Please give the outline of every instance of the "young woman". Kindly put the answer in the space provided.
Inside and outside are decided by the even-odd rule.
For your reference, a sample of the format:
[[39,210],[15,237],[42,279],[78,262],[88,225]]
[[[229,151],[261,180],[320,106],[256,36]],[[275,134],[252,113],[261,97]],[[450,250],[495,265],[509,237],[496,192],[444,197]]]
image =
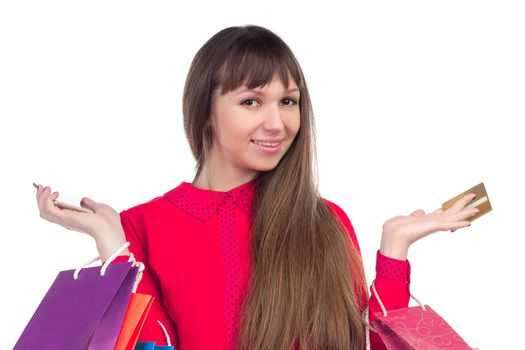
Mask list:
[[[314,119],[306,82],[299,64],[288,46],[274,33],[259,26],[242,26],[223,29],[207,41],[193,59],[185,85],[183,100],[184,129],[197,164],[193,183],[184,182],[160,196],[119,213],[107,205],[85,198],[82,204],[94,210],[95,214],[76,212],[56,207],[53,202],[59,193],[50,194],[51,188],[39,186],[37,197],[41,217],[70,229],[90,234],[96,241],[101,258],[105,260],[127,240],[131,243],[129,250],[146,266],[138,291],[153,295],[155,300],[139,340],[153,340],[160,344],[170,342],[180,349],[364,349],[366,334],[361,315],[368,302],[371,316],[381,308],[374,296],[369,299],[358,242],[348,215],[336,204],[320,196],[314,175],[315,163]],[[408,306],[410,266],[406,254],[411,243],[433,232],[459,229],[470,224],[466,219],[476,213],[477,209],[463,209],[474,196],[468,194],[447,211],[438,210],[427,214],[420,209],[407,216],[397,216],[385,222],[377,258],[375,286],[387,310]],[[372,349],[385,348],[375,334],[371,333]],[[126,260],[130,251],[126,251],[115,262]]]

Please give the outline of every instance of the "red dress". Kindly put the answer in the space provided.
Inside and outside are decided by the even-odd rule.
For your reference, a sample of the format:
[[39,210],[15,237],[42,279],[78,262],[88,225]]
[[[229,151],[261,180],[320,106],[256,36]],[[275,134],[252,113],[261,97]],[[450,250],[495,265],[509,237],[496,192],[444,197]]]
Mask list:
[[[139,337],[139,341],[155,341],[158,345],[167,344],[166,336],[158,321],[164,326],[175,349],[192,350],[233,349],[242,300],[245,295],[251,271],[251,253],[249,225],[251,218],[250,210],[255,188],[255,179],[226,192],[200,189],[185,181],[172,190],[147,202],[122,211],[120,215],[126,238],[130,243],[129,249],[137,259],[146,265],[137,292],[153,295],[155,300]],[[376,288],[387,309],[407,307],[409,299],[410,262],[385,257],[378,250],[376,264]],[[339,206],[325,199],[329,205],[341,220],[355,246],[359,250],[357,239],[349,218]],[[382,342],[371,331],[371,346],[373,350],[384,349]],[[376,299],[372,296],[370,300],[370,313],[381,311]],[[126,261],[126,256],[120,256],[114,262]]]

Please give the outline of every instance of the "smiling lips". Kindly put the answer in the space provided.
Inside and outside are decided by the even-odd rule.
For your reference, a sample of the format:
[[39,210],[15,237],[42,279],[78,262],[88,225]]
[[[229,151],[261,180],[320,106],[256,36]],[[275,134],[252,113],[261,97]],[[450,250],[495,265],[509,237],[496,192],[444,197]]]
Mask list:
[[263,141],[251,140],[254,145],[260,150],[265,153],[274,153],[280,150],[282,141],[275,141],[271,142]]

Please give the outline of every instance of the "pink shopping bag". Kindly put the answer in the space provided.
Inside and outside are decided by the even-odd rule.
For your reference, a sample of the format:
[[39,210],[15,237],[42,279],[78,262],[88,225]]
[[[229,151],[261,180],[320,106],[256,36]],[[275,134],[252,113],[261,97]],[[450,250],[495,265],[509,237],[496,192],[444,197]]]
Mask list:
[[382,312],[373,313],[378,318],[374,322],[372,330],[377,332],[388,350],[473,350],[441,316],[430,307],[428,305],[424,305],[412,295],[411,296],[420,306],[410,307],[387,311],[378,295],[373,281],[372,286],[372,290],[382,309]]

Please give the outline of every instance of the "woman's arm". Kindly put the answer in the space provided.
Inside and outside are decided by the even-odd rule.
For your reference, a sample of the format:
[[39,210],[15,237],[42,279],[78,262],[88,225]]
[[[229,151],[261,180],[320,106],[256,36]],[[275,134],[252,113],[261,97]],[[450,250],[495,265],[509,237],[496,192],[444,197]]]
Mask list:
[[[408,306],[410,297],[410,264],[408,260],[399,260],[383,255],[379,249],[376,254],[376,274],[374,283],[378,294],[386,310],[403,308]],[[369,322],[372,327],[376,318],[374,313],[381,312],[381,307],[370,286],[369,311]],[[387,349],[377,333],[370,331],[370,341],[372,350]]]
[[[470,226],[470,222],[466,219],[480,212],[477,208],[464,209],[467,204],[476,197],[472,194],[467,194],[460,199],[450,208],[446,210],[439,209],[427,215],[421,208],[406,216],[397,216],[386,221],[384,225],[380,248],[377,253],[375,286],[379,297],[387,310],[408,307],[410,295],[410,265],[407,260],[408,250],[411,245],[418,240],[432,233],[440,231],[457,230],[464,227]],[[376,318],[374,313],[381,311],[378,301],[372,292],[369,302],[370,310],[369,318],[371,325]],[[382,343],[376,333],[371,332],[371,342],[372,348],[383,349]]]
[[[408,260],[398,260],[384,255],[377,251],[376,258],[376,270],[375,283],[376,289],[386,309],[394,309],[408,306],[410,294],[409,290],[410,274],[410,265]],[[359,254],[361,254],[356,234],[352,224],[346,212],[333,202],[326,201],[338,216]],[[372,292],[369,301],[369,319],[371,324],[376,319],[373,313],[381,311],[379,304]],[[380,350],[387,349],[377,334],[371,331],[370,336],[371,350]]]
[[60,225],[70,230],[86,233],[95,239],[96,245],[100,257],[103,263],[127,241],[130,242],[130,248],[123,251],[122,255],[115,259],[112,263],[127,261],[130,250],[134,255],[136,260],[144,263],[145,267],[137,292],[151,295],[155,298],[139,338],[143,341],[154,341],[158,344],[167,344],[166,337],[162,328],[157,321],[161,322],[166,329],[172,346],[176,341],[176,328],[162,304],[162,297],[158,279],[154,271],[150,268],[145,240],[145,236],[136,231],[131,222],[132,213],[125,211],[120,213],[108,205],[96,202],[87,197],[82,197],[81,206],[91,208],[94,213],[86,213],[60,208],[53,203],[58,198],[59,192],[51,193],[51,187],[38,185],[36,197],[41,217],[49,221]]
[[[147,249],[147,243],[143,241],[147,238],[138,232],[133,225],[129,216],[133,215],[125,210],[120,213],[122,224],[126,239],[130,244],[129,249],[133,254],[136,260],[144,263],[145,269],[136,292],[151,295],[154,297],[153,303],[139,337],[139,341],[153,341],[158,345],[168,345],[165,332],[158,322],[159,320],[166,329],[170,341],[169,345],[173,345],[177,350],[177,336],[176,327],[165,308],[163,304],[163,298],[158,277],[155,272],[150,267]],[[112,263],[127,261],[129,255],[123,254],[113,261]]]

